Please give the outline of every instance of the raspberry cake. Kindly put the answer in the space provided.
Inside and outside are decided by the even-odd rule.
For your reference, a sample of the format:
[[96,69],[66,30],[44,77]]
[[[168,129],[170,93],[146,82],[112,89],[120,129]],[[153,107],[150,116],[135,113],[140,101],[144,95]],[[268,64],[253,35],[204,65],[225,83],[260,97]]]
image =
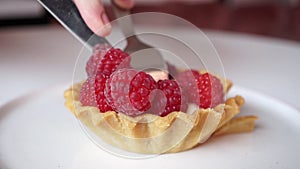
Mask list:
[[85,81],[73,85],[63,94],[66,100],[65,105],[80,121],[104,141],[112,145],[125,150],[138,153],[157,154],[176,152],[187,150],[192,148],[204,142],[211,137],[223,134],[253,131],[255,124],[256,116],[234,117],[239,113],[244,101],[243,96],[237,96],[224,100],[225,95],[233,84],[228,80],[214,75],[208,72],[203,71],[191,70],[179,71],[172,66],[172,72],[168,79],[160,80],[156,81],[151,75],[145,72],[136,70],[130,67],[130,55],[118,49],[113,48],[107,45],[96,45],[92,55],[87,63],[86,70],[88,77]]

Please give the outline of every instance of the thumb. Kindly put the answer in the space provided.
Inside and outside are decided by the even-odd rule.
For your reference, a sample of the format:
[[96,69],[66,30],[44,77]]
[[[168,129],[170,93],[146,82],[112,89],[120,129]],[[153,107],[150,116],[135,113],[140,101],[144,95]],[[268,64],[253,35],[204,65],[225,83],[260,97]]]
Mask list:
[[101,0],[74,0],[75,3],[83,19],[91,30],[96,34],[100,36],[107,36],[111,31],[111,26],[109,22],[109,20],[106,14],[102,3]]

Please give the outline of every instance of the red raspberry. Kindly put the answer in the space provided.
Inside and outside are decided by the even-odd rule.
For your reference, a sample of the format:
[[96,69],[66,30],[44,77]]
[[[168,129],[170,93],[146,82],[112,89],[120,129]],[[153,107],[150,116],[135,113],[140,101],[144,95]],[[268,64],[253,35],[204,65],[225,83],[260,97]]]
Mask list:
[[134,77],[131,82],[130,84],[129,93],[130,100],[133,105],[136,109],[140,111],[144,111],[148,110],[151,106],[149,99],[151,93],[155,88],[156,90],[156,81],[148,74],[144,72],[138,72]]
[[198,87],[197,91],[198,95],[198,97],[196,98],[189,98],[191,99],[190,101],[195,103],[199,105],[200,108],[210,108],[214,107],[219,104],[223,102],[224,102],[224,97],[223,86],[218,78],[208,73],[205,73],[198,77],[197,81]]
[[151,108],[152,112],[160,116],[165,116],[174,111],[181,111],[185,112],[187,108],[187,103],[185,98],[179,86],[175,80],[161,80],[157,82],[157,88],[162,91],[163,95],[163,96],[160,94],[155,97],[154,103],[152,102],[153,107]]
[[111,47],[109,44],[96,44],[93,49],[93,53],[91,57],[89,59],[86,66],[86,71],[89,77],[96,74],[96,70],[99,63],[101,63],[101,61],[104,56]]
[[95,74],[102,73],[108,76],[117,69],[126,68],[130,67],[130,56],[126,53],[119,49],[117,49],[113,48],[106,44],[102,45],[97,45],[94,47],[93,54],[90,58],[87,63],[86,70],[88,76],[94,76]]
[[187,70],[179,73],[177,77],[176,76],[176,80],[183,91],[186,95],[190,102],[192,100],[197,100],[199,97],[198,93],[194,91],[197,91],[198,87],[197,79],[199,78],[200,74],[198,71],[191,69],[192,70]]
[[120,69],[114,72],[107,81],[105,93],[108,103],[118,112],[120,112],[130,116],[135,116],[143,114],[147,110],[149,109],[151,105],[149,100],[151,92],[156,88],[156,83],[152,77],[144,72],[139,72],[135,70],[131,69],[127,69],[123,68],[125,69]]
[[84,83],[81,88],[80,93],[80,99],[81,103],[85,106],[91,106],[98,107],[101,112],[111,111],[113,109],[107,104],[106,99],[104,93],[107,77],[106,75],[102,74],[97,74],[96,76],[92,77],[88,77],[88,78]]
[[81,102],[83,106],[92,106],[97,107],[96,95],[94,85],[91,85],[90,79],[87,79],[83,84],[80,91],[80,102]]
[[192,69],[190,70],[185,70],[187,71],[180,72],[176,78],[176,80],[180,86],[181,88],[182,86],[183,90],[189,89],[187,90],[191,91],[195,91],[197,89],[197,85],[196,80],[200,75],[201,74],[197,71]]

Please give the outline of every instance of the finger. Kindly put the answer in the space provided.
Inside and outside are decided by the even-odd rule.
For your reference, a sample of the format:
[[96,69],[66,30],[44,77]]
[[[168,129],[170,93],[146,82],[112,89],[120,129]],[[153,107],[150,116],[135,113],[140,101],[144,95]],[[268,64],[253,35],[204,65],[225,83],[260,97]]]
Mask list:
[[114,0],[115,3],[120,7],[125,9],[129,9],[133,7],[134,5],[134,0]]
[[111,31],[111,26],[109,22],[109,20],[106,14],[102,3],[101,0],[74,0],[75,3],[82,17],[90,29],[95,33],[100,36],[107,36]]

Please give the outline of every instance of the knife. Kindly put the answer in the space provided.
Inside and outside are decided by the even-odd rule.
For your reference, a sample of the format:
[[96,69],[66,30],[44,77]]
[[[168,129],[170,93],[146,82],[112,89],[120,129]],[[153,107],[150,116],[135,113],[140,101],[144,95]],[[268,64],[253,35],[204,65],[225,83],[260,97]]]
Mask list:
[[88,27],[81,16],[76,6],[73,2],[72,0],[38,0],[39,3],[52,15],[74,36],[83,44],[88,46],[90,50],[91,49],[97,44],[110,43],[103,37],[101,37],[93,33]]
[[[50,12],[65,28],[72,34],[85,46],[92,51],[93,47],[97,44],[110,43],[103,37],[101,37],[93,33],[88,27],[81,16],[76,6],[72,0],[38,0],[46,10]],[[149,73],[153,72],[156,73],[161,72],[164,77],[168,76],[166,72],[168,72],[166,64],[162,56],[159,51],[151,46],[141,42],[136,38],[135,44],[131,45],[130,47],[128,42],[125,52],[133,53],[140,50],[144,52],[137,52],[137,54],[131,54],[131,66],[139,70],[143,70]],[[120,9],[113,3],[114,10],[116,15],[120,17],[125,16],[129,14]],[[125,26],[121,23],[123,30],[127,30],[124,33],[128,35],[127,31],[133,32],[132,25],[128,24],[128,19],[127,18]],[[126,51],[126,49],[130,49],[128,47],[135,50]],[[123,20],[122,18],[119,22]]]

